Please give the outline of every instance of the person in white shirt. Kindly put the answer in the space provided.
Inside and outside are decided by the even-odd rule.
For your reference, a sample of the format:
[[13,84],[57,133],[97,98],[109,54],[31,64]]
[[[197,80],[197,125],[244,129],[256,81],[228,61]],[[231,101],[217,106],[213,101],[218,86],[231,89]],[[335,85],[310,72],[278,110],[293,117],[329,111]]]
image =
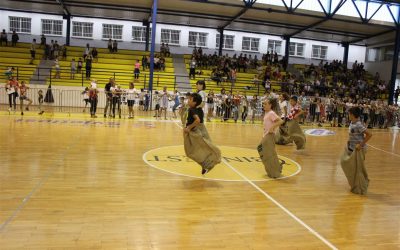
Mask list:
[[202,103],[198,106],[201,107],[203,110],[204,113],[205,102],[206,103],[207,94],[205,92],[206,88],[206,84],[204,80],[198,80],[196,84],[197,92],[202,98]]
[[166,116],[167,114],[167,110],[169,102],[169,93],[167,91],[167,87],[164,87],[162,93],[160,93],[160,99],[161,97],[160,104],[160,112],[159,116],[161,117],[161,116],[164,110],[164,119],[167,120]]
[[119,86],[118,88],[115,83],[116,82],[113,82],[111,87],[110,90],[112,94],[112,117],[115,118],[115,109],[117,105],[117,109],[119,116],[120,119],[121,117],[121,97],[122,91]]
[[280,112],[281,118],[284,119],[287,117],[289,109],[288,107],[289,103],[289,99],[290,99],[289,95],[286,93],[282,93],[279,98],[279,102]]
[[135,103],[135,99],[137,94],[137,90],[134,87],[134,83],[130,81],[129,88],[126,92],[127,94],[127,98],[128,108],[129,114],[128,119],[133,119],[134,117],[134,112],[133,107]]

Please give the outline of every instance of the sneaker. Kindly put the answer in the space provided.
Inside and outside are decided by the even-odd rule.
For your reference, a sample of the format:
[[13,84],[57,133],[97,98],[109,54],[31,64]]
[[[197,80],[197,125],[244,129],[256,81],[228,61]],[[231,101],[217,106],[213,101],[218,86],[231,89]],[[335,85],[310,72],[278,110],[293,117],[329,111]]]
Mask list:
[[104,118],[107,118],[107,116],[108,115],[104,114]]
[[201,171],[202,175],[206,175],[204,174],[208,173],[209,169],[206,169],[202,168],[202,173]]
[[21,115],[24,115],[23,111],[22,113],[21,111]]
[[27,111],[29,111],[29,108],[27,107],[24,109]]

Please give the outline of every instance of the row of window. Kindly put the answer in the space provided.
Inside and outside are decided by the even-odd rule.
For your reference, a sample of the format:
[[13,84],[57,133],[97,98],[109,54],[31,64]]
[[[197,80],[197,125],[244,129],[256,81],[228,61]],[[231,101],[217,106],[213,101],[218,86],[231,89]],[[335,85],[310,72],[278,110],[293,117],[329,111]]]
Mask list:
[[[89,22],[80,22],[72,21],[72,37],[83,38],[93,38],[93,23]],[[9,16],[10,31],[14,30],[19,33],[31,33],[31,18],[17,17],[13,17]],[[63,20],[56,20],[42,19],[42,33],[46,35],[62,35],[63,24]],[[103,24],[102,29],[103,27],[102,39],[109,39],[122,40],[123,25],[111,24]],[[161,29],[161,43],[167,43],[173,45],[180,45],[180,30]],[[188,46],[207,47],[208,33],[196,32],[189,31]],[[252,37],[242,37],[242,50],[244,51],[259,52],[260,39]],[[146,38],[146,28],[139,26],[132,26],[132,41],[145,42]],[[305,44],[291,42],[289,48],[289,55],[294,56],[304,57]],[[326,59],[327,53],[327,46],[312,45],[312,58],[317,58]],[[282,41],[276,40],[268,40],[268,51],[273,52],[282,53]],[[234,49],[234,35],[223,35],[223,49]],[[219,48],[220,42],[220,34],[216,34],[216,48]]]

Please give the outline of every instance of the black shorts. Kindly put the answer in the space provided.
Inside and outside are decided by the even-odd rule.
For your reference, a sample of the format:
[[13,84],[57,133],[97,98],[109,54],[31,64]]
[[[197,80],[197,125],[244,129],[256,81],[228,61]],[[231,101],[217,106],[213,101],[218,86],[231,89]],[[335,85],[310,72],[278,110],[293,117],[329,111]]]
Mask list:
[[156,104],[155,107],[156,110],[159,110],[160,108],[160,104]]
[[135,103],[135,100],[127,100],[128,106],[129,107],[133,107]]

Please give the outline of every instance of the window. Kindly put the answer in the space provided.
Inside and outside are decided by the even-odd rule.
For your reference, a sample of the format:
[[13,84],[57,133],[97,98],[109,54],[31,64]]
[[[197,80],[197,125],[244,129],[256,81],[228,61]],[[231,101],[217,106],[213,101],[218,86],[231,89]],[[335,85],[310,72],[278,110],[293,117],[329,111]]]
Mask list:
[[190,46],[203,47],[207,47],[207,41],[208,33],[193,32],[189,31],[189,41],[188,45]]
[[62,35],[63,27],[63,20],[58,20],[42,19],[42,34],[49,35],[57,35],[61,36]]
[[[138,42],[145,42],[146,40],[146,27],[136,26],[132,26],[132,40]],[[149,41],[151,42],[151,29],[150,27]]]
[[326,46],[312,45],[312,56],[310,57],[315,58],[322,59],[326,59],[327,51],[328,47]]
[[259,51],[259,40],[261,39],[257,38],[247,37],[243,37],[242,44],[242,50],[247,51]]
[[379,61],[379,48],[368,48],[367,51],[366,56],[367,54],[367,60],[365,60],[371,62],[375,62]]
[[18,33],[31,33],[31,18],[18,17],[14,17],[10,16],[9,19],[9,31],[11,32],[15,30]]
[[299,43],[290,42],[289,51],[289,55],[292,56],[304,57],[304,50],[305,44]]
[[73,37],[92,38],[93,36],[93,23],[85,22],[74,22],[76,21],[72,22],[73,27],[72,31],[72,35]]
[[122,35],[123,25],[105,24],[103,24],[103,31],[102,38],[105,39],[122,40]]
[[271,53],[275,53],[275,52],[279,55],[281,55],[282,41],[274,40],[268,40],[268,48],[267,50]]
[[[223,35],[224,38],[223,43],[223,49],[234,49],[234,36],[232,35]],[[219,48],[220,40],[220,34],[217,34],[216,37],[216,48]]]
[[161,29],[161,43],[164,43],[178,45],[180,44],[180,32],[179,30],[175,30]]

